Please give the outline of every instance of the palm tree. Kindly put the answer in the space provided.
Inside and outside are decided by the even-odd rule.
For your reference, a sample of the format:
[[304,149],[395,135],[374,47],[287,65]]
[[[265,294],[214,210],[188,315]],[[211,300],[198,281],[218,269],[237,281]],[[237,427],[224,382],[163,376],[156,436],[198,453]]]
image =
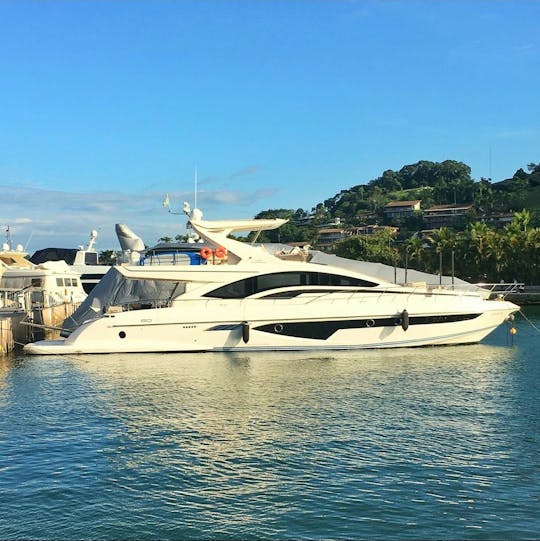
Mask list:
[[442,227],[431,234],[427,239],[433,250],[433,255],[439,257],[432,257],[431,266],[431,270],[435,272],[442,272],[441,268],[444,254],[449,254],[456,249],[456,233],[451,229],[446,227]]
[[466,257],[474,265],[470,270],[474,279],[488,280],[488,274],[493,274],[489,271],[493,266],[491,260],[493,256],[494,242],[494,231],[485,224],[480,222],[476,222],[469,225],[467,231],[465,238],[467,247]]
[[422,265],[425,255],[425,241],[418,236],[413,236],[405,241],[405,249],[408,256],[408,261],[416,261],[418,266]]
[[515,212],[512,222],[508,225],[513,228],[520,231],[527,231],[527,228],[532,220],[532,216],[530,211],[524,209],[520,212]]

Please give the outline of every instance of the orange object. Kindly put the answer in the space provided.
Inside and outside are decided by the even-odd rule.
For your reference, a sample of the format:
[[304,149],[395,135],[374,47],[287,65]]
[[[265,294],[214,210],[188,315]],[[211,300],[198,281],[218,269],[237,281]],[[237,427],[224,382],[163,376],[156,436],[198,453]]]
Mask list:
[[212,252],[211,249],[207,247],[203,247],[200,251],[200,257],[206,260],[208,259],[212,256]]
[[221,246],[217,246],[214,252],[214,253],[217,258],[222,259],[226,256],[227,252],[225,248]]

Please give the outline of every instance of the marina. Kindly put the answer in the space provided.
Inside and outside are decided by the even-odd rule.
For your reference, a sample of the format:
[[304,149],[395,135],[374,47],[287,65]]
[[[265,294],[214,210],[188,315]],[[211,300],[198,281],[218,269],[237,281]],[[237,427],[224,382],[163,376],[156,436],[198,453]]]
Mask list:
[[539,41],[540,2],[393,2],[340,0],[336,2],[136,1],[37,2],[33,0],[0,1],[1,100],[0,211],[0,541],[425,541],[530,541],[540,538],[540,265]]
[[60,339],[38,341],[24,346],[27,354],[54,354],[268,350],[326,350],[383,348],[478,343],[519,309],[501,296],[490,301],[490,291],[451,278],[449,283],[432,284],[422,281],[399,283],[389,281],[379,274],[366,274],[353,267],[354,261],[317,254],[318,258],[302,250],[271,252],[263,246],[240,242],[228,236],[239,231],[267,231],[281,227],[288,220],[274,219],[205,221],[199,208],[191,210],[187,202],[184,206],[189,226],[209,245],[199,249],[179,265],[120,265],[110,270],[71,317],[64,322]]
[[41,339],[49,339],[58,337],[64,320],[73,313],[87,296],[82,286],[80,271],[67,265],[65,261],[47,261],[37,264],[31,262],[20,246],[13,250],[5,243],[0,252],[0,353],[6,353],[29,342]]

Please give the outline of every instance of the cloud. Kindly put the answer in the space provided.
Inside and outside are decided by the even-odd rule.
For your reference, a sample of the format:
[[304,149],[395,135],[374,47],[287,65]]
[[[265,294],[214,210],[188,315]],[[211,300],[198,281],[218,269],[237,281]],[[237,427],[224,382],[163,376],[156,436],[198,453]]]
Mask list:
[[510,128],[502,129],[498,130],[495,134],[495,139],[514,141],[518,141],[528,139],[536,136],[537,130],[526,127],[521,128]]
[[516,47],[515,50],[519,53],[526,53],[535,49],[536,45],[533,43],[525,43]]
[[236,171],[232,173],[229,177],[230,180],[245,176],[256,174],[258,171],[259,173],[260,168],[256,166],[248,166]]
[[218,205],[250,205],[255,203],[264,201],[264,199],[274,194],[277,190],[273,189],[260,189],[252,192],[245,192],[225,190],[205,193],[201,193],[199,196],[199,201],[202,206],[212,208]]
[[[97,250],[119,249],[114,229],[115,223],[126,223],[149,245],[154,244],[162,235],[173,236],[184,232],[186,220],[181,210],[184,200],[193,203],[193,193],[184,191],[169,194],[172,212],[168,213],[162,206],[164,193],[151,191],[136,194],[110,191],[89,193],[57,191],[27,186],[0,185],[3,196],[0,202],[0,224],[9,225],[13,243],[27,243],[26,249],[31,252],[49,246],[70,248],[86,243],[91,230],[96,229],[98,233]],[[199,192],[198,203],[208,219],[240,218],[253,216],[256,212],[250,211],[249,206],[264,207],[264,200],[276,191],[270,188],[254,190],[210,190]]]

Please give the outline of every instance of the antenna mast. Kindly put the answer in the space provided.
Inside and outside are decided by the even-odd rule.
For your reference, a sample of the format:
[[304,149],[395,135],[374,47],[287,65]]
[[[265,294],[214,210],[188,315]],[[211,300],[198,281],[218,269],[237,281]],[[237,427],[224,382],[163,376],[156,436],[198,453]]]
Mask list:
[[8,248],[10,251],[12,248],[12,244],[10,232],[10,228],[9,224],[6,224],[5,237]]

